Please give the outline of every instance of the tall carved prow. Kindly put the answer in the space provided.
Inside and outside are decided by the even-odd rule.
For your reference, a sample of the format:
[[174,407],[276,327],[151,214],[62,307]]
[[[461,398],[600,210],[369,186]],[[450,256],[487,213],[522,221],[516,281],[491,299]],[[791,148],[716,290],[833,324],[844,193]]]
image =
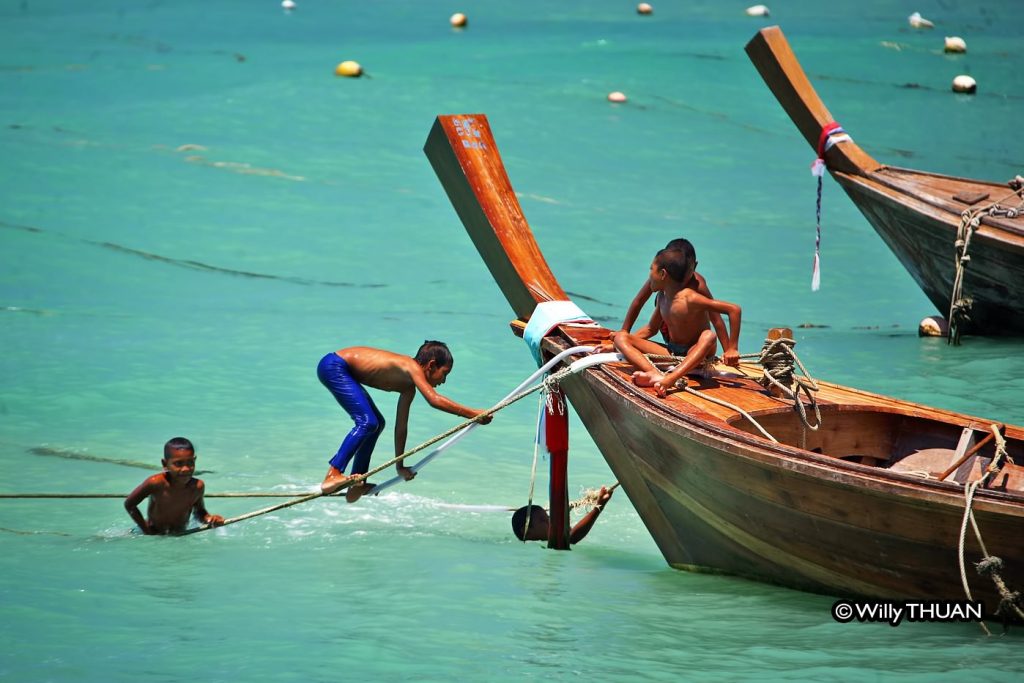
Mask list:
[[449,198],[478,250],[517,316],[524,320],[529,318],[538,302],[549,300],[568,300],[567,296],[553,275],[537,245],[524,216],[503,164],[486,117],[480,114],[438,116],[427,139],[424,150]]
[[[808,79],[780,28],[775,25],[760,30],[747,44],[745,50],[763,79],[812,148],[817,150],[822,129],[834,120]],[[826,154],[825,159],[830,170],[860,175],[878,169],[881,165],[851,140],[833,146]]]

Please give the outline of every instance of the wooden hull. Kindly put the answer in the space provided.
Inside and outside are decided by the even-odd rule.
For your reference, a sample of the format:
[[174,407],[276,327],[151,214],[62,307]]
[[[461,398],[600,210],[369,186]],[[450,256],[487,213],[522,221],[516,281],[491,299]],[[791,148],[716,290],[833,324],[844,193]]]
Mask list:
[[[955,271],[954,247],[961,215],[953,210],[937,211],[913,197],[861,176],[837,172],[833,175],[932,303],[943,315],[947,315]],[[963,290],[972,298],[971,321],[965,328],[965,332],[995,335],[1024,335],[1024,237],[983,224],[972,238],[970,249],[971,263],[965,271]],[[888,168],[880,171],[875,175],[907,175],[905,171]],[[1008,192],[1005,187],[992,187],[990,196],[1003,196]]]
[[[957,261],[955,244],[963,211],[980,209],[996,201],[1003,207],[1021,206],[1022,198],[1006,185],[885,166],[876,161],[852,141],[836,143],[824,156],[828,169],[942,315],[948,315]],[[972,300],[970,321],[961,326],[962,332],[989,335],[1024,335],[1024,217],[984,217],[968,248],[970,260],[964,274],[963,294]],[[812,148],[817,149],[822,128],[834,120],[812,87],[778,26],[761,30],[747,45],[747,52],[763,78]]]
[[[992,443],[972,454],[969,446],[991,429],[992,422],[819,381],[817,396],[823,422],[817,431],[804,430],[789,400],[774,397],[758,383],[760,367],[745,365],[736,372],[723,368],[707,378],[689,378],[693,391],[662,398],[631,383],[631,368],[622,363],[610,363],[563,378],[561,386],[668,562],[675,568],[729,573],[800,589],[837,595],[891,599],[962,599],[959,542],[965,507],[965,484],[978,479],[995,454]],[[466,227],[518,318],[512,328],[521,331],[538,302],[568,299],[543,260],[506,176],[485,116],[439,116],[424,148]],[[1013,589],[1024,583],[1024,468],[1009,463],[976,494],[973,509],[988,551],[1004,560],[1003,577]],[[607,338],[611,331],[592,324],[559,323],[542,342],[545,355]],[[984,556],[974,536],[968,533],[963,556],[973,597],[993,611],[1000,600],[991,580],[978,576],[972,565]],[[1007,455],[1024,463],[1024,428],[1004,426]],[[776,439],[765,438],[748,420],[754,418]],[[472,135],[466,136],[466,119],[472,119]]]
[[[890,599],[963,599],[957,549],[965,502],[961,491],[930,491],[914,481],[900,482],[840,469],[823,459],[817,462],[792,449],[767,447],[734,434],[727,436],[638,404],[647,398],[629,398],[630,387],[609,372],[597,370],[563,383],[570,401],[629,496],[669,564],[680,569],[723,572],[813,592]],[[1016,501],[977,506],[976,516],[988,547],[997,548],[1008,569],[1004,577],[1013,585],[1024,585],[1024,551],[1017,540],[1024,531],[1024,508]],[[990,581],[980,581],[969,564],[973,596],[992,608],[1000,601]],[[967,560],[978,561],[982,554],[973,538],[967,536]]]

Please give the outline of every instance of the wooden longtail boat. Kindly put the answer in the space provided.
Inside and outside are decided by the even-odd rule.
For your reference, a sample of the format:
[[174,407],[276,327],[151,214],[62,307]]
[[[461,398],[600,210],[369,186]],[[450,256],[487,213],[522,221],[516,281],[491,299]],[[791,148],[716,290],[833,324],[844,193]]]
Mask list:
[[[611,362],[567,376],[560,384],[668,562],[679,569],[725,572],[814,592],[891,599],[966,599],[960,578],[958,544],[965,511],[965,482],[976,480],[995,453],[990,442],[971,455],[972,442],[981,443],[992,422],[823,382],[816,393],[823,423],[817,431],[804,430],[791,401],[774,397],[756,381],[763,374],[759,365],[743,364],[740,373],[722,371],[698,380],[695,393],[674,393],[664,400],[632,383],[629,366]],[[438,116],[424,149],[463,224],[516,315],[512,330],[521,330],[540,302],[569,300],[546,263],[521,210],[484,115]],[[1024,587],[1024,469],[1009,463],[974,496],[972,508],[988,552],[1004,559],[1003,577],[1011,588]],[[541,341],[545,356],[607,338],[609,330],[592,323],[561,323]],[[970,591],[993,612],[1000,599],[992,581],[978,576],[971,563],[983,559],[977,540],[968,532],[965,549]],[[1024,463],[1024,429],[1008,425],[1004,431],[1008,455]],[[777,441],[764,437],[738,410],[711,402],[707,398],[724,400],[755,418]],[[944,482],[936,477],[967,455]]]
[[[963,271],[957,309],[970,317],[957,325],[963,333],[994,335],[1024,335],[1024,211],[1020,211],[1024,195],[1005,184],[947,176],[884,165],[872,158],[851,139],[833,145],[824,154],[825,165],[942,315],[950,313],[954,284],[963,249],[957,246],[964,211],[977,212],[980,223],[965,242],[969,263]],[[809,81],[779,27],[768,27],[758,32],[746,46],[746,52],[781,105],[813,149],[820,150],[824,128],[835,122]],[[994,203],[1000,205],[991,215],[987,209]],[[1005,208],[1017,209],[1006,216]]]

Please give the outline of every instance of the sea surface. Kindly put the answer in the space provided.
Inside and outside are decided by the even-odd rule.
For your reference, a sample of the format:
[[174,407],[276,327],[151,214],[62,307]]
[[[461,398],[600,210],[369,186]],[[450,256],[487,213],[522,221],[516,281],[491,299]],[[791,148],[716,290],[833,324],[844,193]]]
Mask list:
[[[639,16],[632,1],[302,1],[289,13],[275,0],[2,0],[0,4],[0,492],[125,494],[158,468],[164,441],[179,434],[194,440],[207,491],[313,491],[350,422],[315,378],[320,356],[347,345],[371,345],[411,354],[425,338],[448,341],[456,359],[444,394],[475,408],[493,405],[534,369],[529,352],[507,327],[512,314],[459,221],[421,149],[436,114],[485,113],[529,222],[556,276],[588,314],[617,326],[657,250],[674,237],[689,237],[714,295],[743,306],[742,352],[758,351],[769,326],[796,327],[799,356],[815,377],[1004,422],[1024,424],[1024,340],[967,337],[959,348],[916,335],[918,321],[937,312],[838,186],[826,177],[822,205],[822,288],[810,291],[815,226],[813,156],[742,50],[759,27],[779,23],[834,116],[871,155],[890,164],[1003,182],[1024,171],[1019,116],[1024,107],[1019,1],[776,0],[769,18],[748,17],[742,1],[655,2],[652,16]],[[830,597],[669,568],[621,490],[585,541],[567,553],[513,540],[506,508],[526,504],[537,403],[531,397],[504,410],[425,469],[415,481],[359,503],[323,499],[185,539],[139,537],[118,499],[0,499],[0,679],[14,681],[676,681],[680,680],[1003,681],[1022,675],[1021,630],[986,638],[976,624],[834,622]],[[574,416],[569,467],[571,495],[615,479]],[[420,443],[457,423],[416,399],[408,444]],[[210,498],[210,511],[233,517],[275,501]],[[979,81],[977,96],[952,94],[950,81],[963,72]],[[366,69],[362,79],[336,78],[334,65],[351,58]],[[944,55],[943,35],[962,35],[970,52]],[[912,30],[906,18],[915,10],[936,23],[933,30]],[[546,501],[547,461],[541,461],[536,498]],[[374,465],[393,453],[388,434],[380,442]],[[375,392],[389,421],[395,396]],[[464,31],[448,25],[457,10],[470,17]],[[605,100],[612,90],[627,94],[626,105]]]

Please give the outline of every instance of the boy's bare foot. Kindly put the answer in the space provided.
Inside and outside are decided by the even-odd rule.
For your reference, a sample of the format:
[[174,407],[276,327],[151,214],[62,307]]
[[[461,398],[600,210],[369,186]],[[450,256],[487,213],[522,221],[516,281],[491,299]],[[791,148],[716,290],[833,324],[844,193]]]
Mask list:
[[333,467],[330,467],[326,476],[320,487],[322,495],[330,495],[337,492],[345,483],[350,477]]
[[365,481],[358,484],[353,485],[346,490],[346,499],[348,503],[353,503],[355,502],[364,495],[371,492],[376,485]]
[[662,380],[664,376],[660,373],[655,371],[637,371],[632,374],[632,380],[637,386],[646,387],[651,387]]

